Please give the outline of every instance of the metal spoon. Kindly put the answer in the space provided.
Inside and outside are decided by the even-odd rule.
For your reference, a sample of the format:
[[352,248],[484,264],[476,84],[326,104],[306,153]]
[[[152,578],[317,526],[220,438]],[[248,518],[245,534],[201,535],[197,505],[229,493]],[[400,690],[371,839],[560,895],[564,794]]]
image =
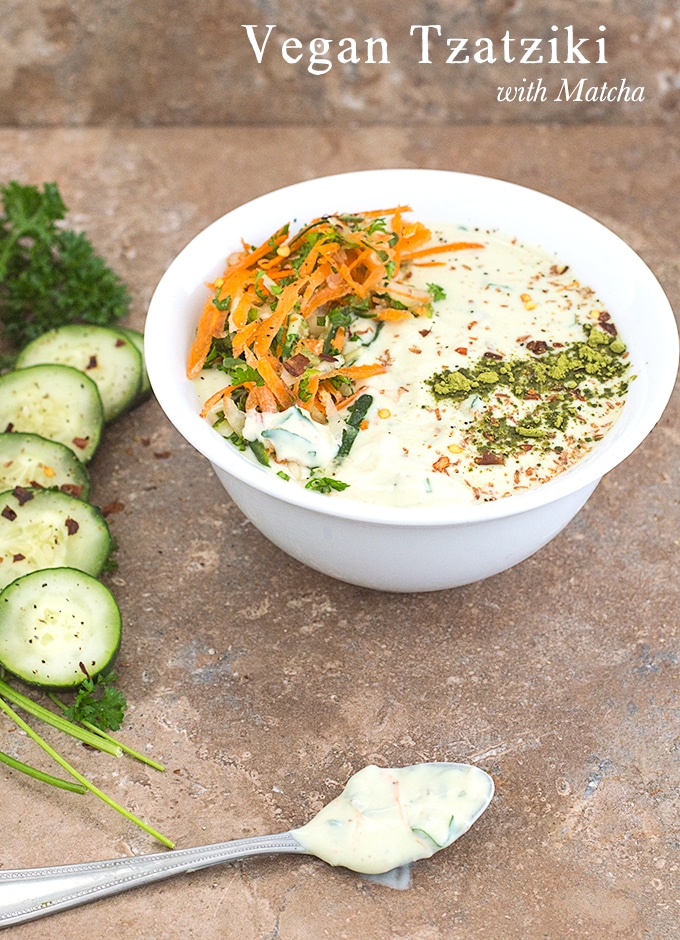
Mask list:
[[148,855],[120,858],[106,861],[32,869],[0,871],[0,929],[76,906],[135,887],[221,863],[264,854],[311,854],[288,832],[278,834],[252,837],[204,846]]
[[[421,808],[428,795],[432,806],[445,809],[446,841],[435,842],[422,854],[423,843],[416,838],[417,854],[412,854],[412,845],[378,859],[381,864],[404,865],[412,860],[425,857],[459,838],[488,806],[494,792],[493,779],[481,769],[464,764],[434,762],[397,769],[383,769],[370,765],[351,778],[342,794],[322,809],[312,821],[299,829],[282,833],[249,838],[163,853],[72,865],[0,872],[0,928],[23,922],[178,874],[261,854],[306,854],[326,859],[332,864],[350,864],[337,855],[328,856],[328,830],[337,833],[340,819],[344,820],[339,828],[353,834],[350,842],[372,848],[371,837],[357,839],[350,825],[354,814],[364,818],[375,811],[384,826],[386,809],[391,807],[410,836],[422,830],[407,822],[409,799]],[[429,787],[433,779],[447,778],[444,790]],[[386,871],[379,867],[356,867],[357,872]],[[352,869],[360,857],[355,854],[350,857]],[[398,878],[392,887],[404,887],[403,880]],[[426,784],[420,777],[414,778],[414,773],[426,775]],[[409,794],[408,779],[416,784]],[[377,788],[376,803],[370,801]],[[338,816],[338,806],[345,806]],[[451,803],[455,798],[456,814]]]

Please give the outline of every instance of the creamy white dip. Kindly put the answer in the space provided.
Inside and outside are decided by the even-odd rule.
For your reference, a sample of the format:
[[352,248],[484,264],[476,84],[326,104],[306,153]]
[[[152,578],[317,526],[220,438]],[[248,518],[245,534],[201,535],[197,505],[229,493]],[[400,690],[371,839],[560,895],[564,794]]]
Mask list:
[[[473,394],[463,401],[436,400],[428,380],[436,373],[463,368],[488,356],[490,365],[518,357],[529,357],[532,344],[545,343],[552,351],[584,340],[584,328],[598,327],[610,317],[602,302],[567,266],[542,250],[496,232],[447,226],[434,229],[438,240],[449,242],[473,238],[485,247],[423,258],[411,268],[409,284],[422,289],[435,283],[446,296],[432,304],[433,315],[385,323],[376,333],[374,321],[360,322],[354,331],[364,344],[355,364],[382,362],[387,367],[384,373],[362,380],[363,390],[374,398],[348,455],[337,460],[346,415],[331,416],[327,424],[314,423],[298,406],[277,414],[256,414],[244,421],[235,415],[236,431],[249,441],[259,441],[270,451],[272,469],[304,484],[312,477],[332,477],[347,485],[331,496],[394,506],[462,505],[509,496],[546,482],[584,456],[607,432],[619,416],[625,398],[621,389],[576,402],[575,415],[546,451],[529,439],[525,449],[491,465],[480,460],[478,425],[485,414],[517,424],[530,412],[536,401],[519,399],[503,388],[485,399]],[[196,381],[200,402],[224,385],[224,374],[206,370]]]
[[322,809],[309,823],[291,832],[305,849],[334,866],[342,866],[361,873],[378,874],[429,856],[449,845],[467,831],[489,804],[494,792],[493,779],[484,771],[471,765],[452,763],[425,763],[397,769],[384,769],[370,764],[350,778],[342,794]]

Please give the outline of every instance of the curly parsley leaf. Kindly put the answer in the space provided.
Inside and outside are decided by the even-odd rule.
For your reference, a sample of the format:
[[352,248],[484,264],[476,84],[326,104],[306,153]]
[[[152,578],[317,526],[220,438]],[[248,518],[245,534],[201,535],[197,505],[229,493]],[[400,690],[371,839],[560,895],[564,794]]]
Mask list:
[[103,731],[111,730],[115,731],[120,728],[124,718],[127,703],[123,694],[115,686],[118,677],[115,673],[111,672],[106,675],[100,674],[94,679],[88,677],[80,685],[72,705],[66,708],[64,714],[68,721],[88,723]]
[[433,301],[434,302],[442,300],[446,298],[446,293],[444,289],[439,285],[435,283],[427,283],[427,289],[431,296]]
[[128,290],[120,278],[95,251],[87,236],[58,224],[64,220],[67,210],[56,183],[45,183],[42,190],[37,187],[12,181],[0,188],[2,211],[0,215],[0,320],[6,340],[17,349],[48,330],[73,322],[82,322],[110,326],[128,313],[130,300]]

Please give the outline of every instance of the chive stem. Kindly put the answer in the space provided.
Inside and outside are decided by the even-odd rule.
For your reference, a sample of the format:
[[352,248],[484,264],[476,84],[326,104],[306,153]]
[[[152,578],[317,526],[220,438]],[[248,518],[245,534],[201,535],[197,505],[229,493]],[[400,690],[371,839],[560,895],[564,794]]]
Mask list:
[[59,778],[33,767],[18,760],[5,753],[0,751],[0,762],[5,764],[15,770],[23,773],[35,779],[48,784],[71,792],[82,794],[86,792],[86,788],[81,784]]
[[0,695],[9,700],[14,704],[34,717],[44,721],[59,730],[76,738],[89,745],[116,757],[121,757],[122,750],[118,744],[114,745],[97,735],[71,722],[52,711],[40,705],[16,690],[0,678]]
[[138,826],[160,842],[169,848],[173,848],[175,844],[122,806],[93,784],[68,762],[56,751],[0,697],[0,708],[57,763],[84,787],[124,817]]

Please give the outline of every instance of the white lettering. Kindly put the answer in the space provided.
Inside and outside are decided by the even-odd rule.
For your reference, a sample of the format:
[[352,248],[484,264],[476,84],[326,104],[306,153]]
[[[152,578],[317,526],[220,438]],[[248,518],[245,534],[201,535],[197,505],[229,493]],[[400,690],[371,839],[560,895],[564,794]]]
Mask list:
[[479,47],[478,50],[473,57],[476,62],[483,63],[494,63],[496,59],[494,52],[493,40],[486,38],[481,38],[476,41],[475,45]]
[[302,44],[297,38],[288,38],[283,42],[281,50],[282,56],[285,61],[291,64],[297,63],[302,57],[302,53],[300,53],[296,56],[291,55],[288,50],[291,49],[302,49]]
[[[606,38],[602,37],[594,42],[598,46],[599,52],[599,56],[595,63],[600,64],[606,64],[607,62],[605,55],[605,39]],[[606,26],[600,24],[599,30],[604,32],[606,30]]]
[[387,51],[387,41],[383,38],[370,38],[365,40],[368,48],[366,62],[369,64],[375,64],[374,51],[374,46],[379,45],[381,52],[381,57],[378,64],[389,64],[389,61]]
[[547,101],[547,90],[540,76],[538,79],[529,83],[524,78],[522,86],[501,86],[497,88],[497,101],[502,102],[523,101],[528,102]]
[[528,49],[522,56],[520,60],[520,64],[539,64],[543,62],[543,55],[538,55],[538,57],[533,59],[531,57],[541,45],[541,38],[521,38],[521,47]]
[[447,47],[454,49],[446,60],[446,64],[465,63],[469,62],[469,56],[467,55],[463,58],[458,58],[458,54],[467,50],[467,39],[459,39],[449,38],[447,41]]
[[316,38],[310,41],[310,58],[308,70],[311,74],[320,75],[324,74],[332,68],[332,60],[323,57],[327,55],[331,45],[331,41],[324,38]]
[[421,57],[419,61],[420,64],[432,64],[429,55],[429,30],[435,30],[437,35],[441,37],[441,26],[434,24],[427,25],[411,25],[410,34],[412,37],[417,30],[421,30]]
[[562,101],[613,102],[644,101],[644,86],[630,87],[624,77],[618,86],[611,86],[606,83],[586,87],[586,79],[582,78],[571,88],[567,79],[563,79],[560,90],[554,101]]
[[261,48],[258,44],[255,34],[256,25],[249,24],[249,25],[242,24],[247,33],[250,42],[255,54],[258,63],[261,64],[266,45],[272,30],[277,27],[274,25],[267,25],[267,33],[264,39]]
[[577,102],[582,100],[581,96],[586,79],[582,78],[574,88],[572,92],[569,87],[568,80],[564,78],[561,85],[560,90],[555,100],[558,101],[570,101],[573,97]]
[[502,38],[502,42],[504,51],[504,61],[507,63],[511,63],[515,61],[515,57],[511,55],[510,50],[510,44],[515,41],[510,35],[507,29],[506,32]]
[[568,54],[564,60],[565,64],[573,64],[577,63],[588,64],[590,60],[583,55],[578,49],[583,43],[589,41],[583,37],[576,43],[574,43],[574,27],[571,25],[565,27],[567,34],[567,42]]
[[[357,45],[355,40],[348,37],[340,40],[338,45],[340,50],[337,57],[339,62],[345,64],[358,64],[360,61],[357,50]],[[343,49],[346,44],[347,48]]]

